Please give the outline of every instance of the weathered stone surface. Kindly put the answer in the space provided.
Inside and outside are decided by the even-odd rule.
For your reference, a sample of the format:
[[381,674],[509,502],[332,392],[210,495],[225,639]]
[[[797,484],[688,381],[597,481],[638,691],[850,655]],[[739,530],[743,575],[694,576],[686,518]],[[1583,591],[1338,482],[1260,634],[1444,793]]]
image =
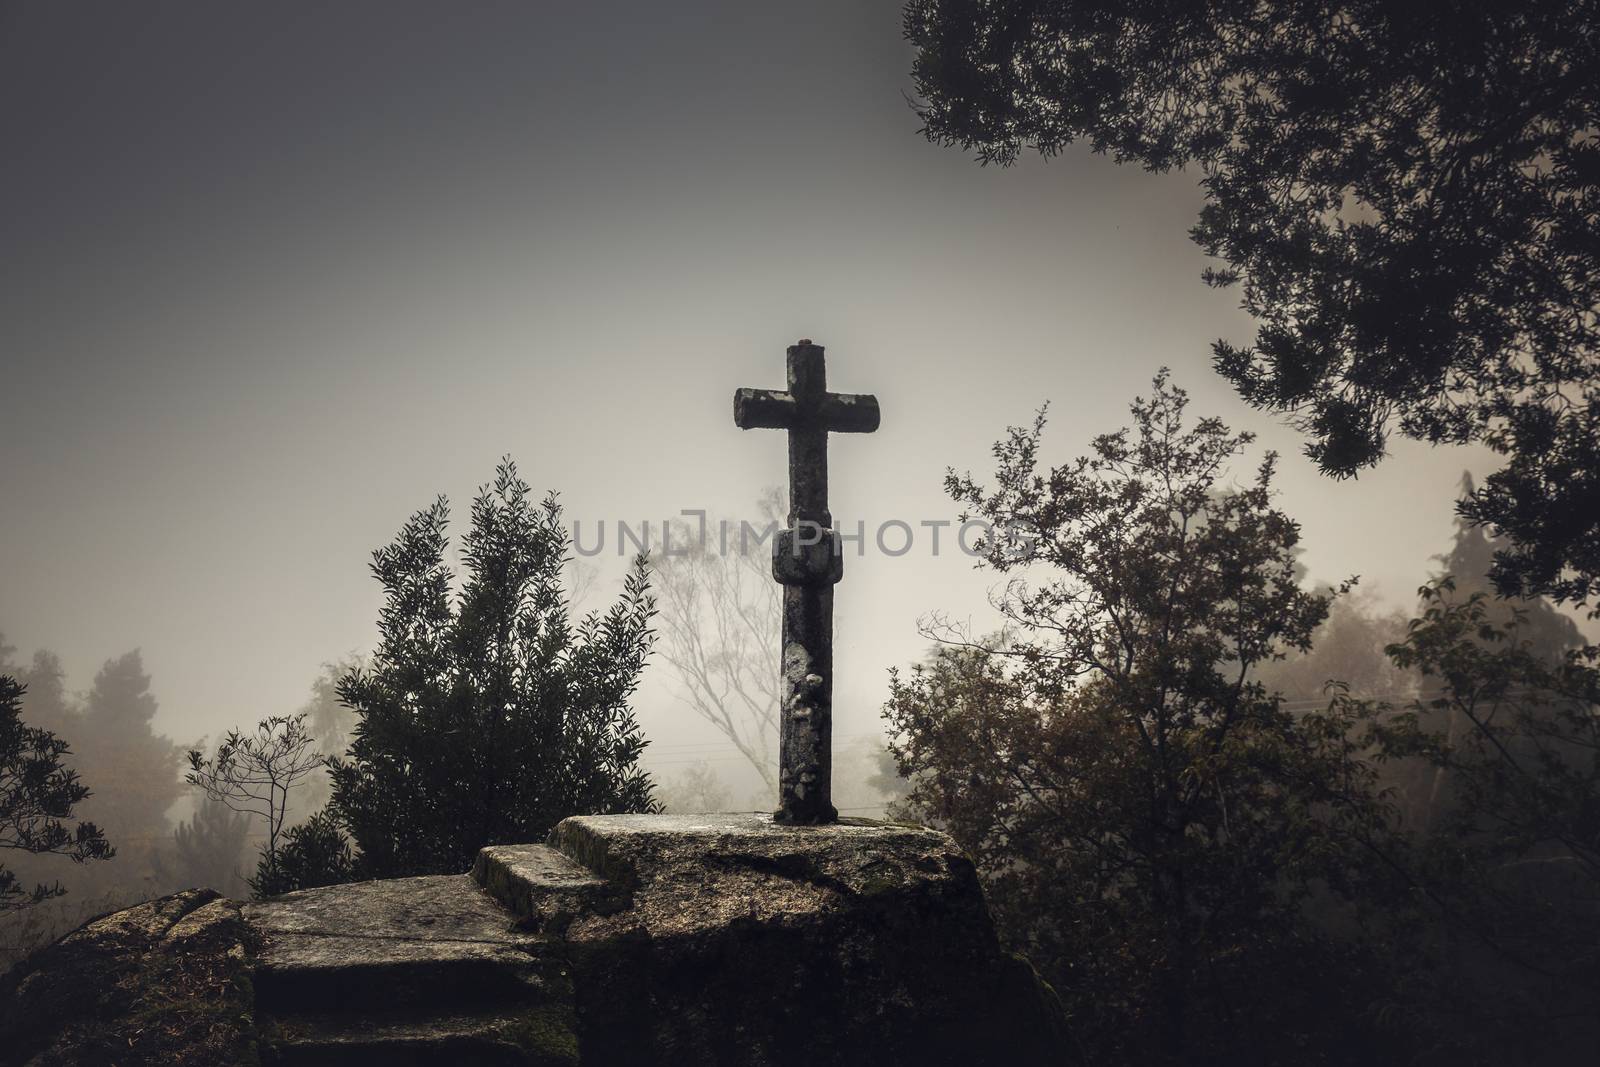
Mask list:
[[588,913],[569,925],[564,938],[577,986],[581,1046],[586,1062],[748,1064],[1015,1064],[1050,1061],[1059,1045],[1053,999],[1025,963],[1000,953],[971,863],[945,835],[921,828],[857,820],[822,827],[777,826],[767,814],[690,816],[601,816],[566,819],[552,834],[552,844],[629,892],[628,907],[608,914]]
[[475,995],[490,995],[496,982],[520,986],[523,973],[532,967],[537,938],[515,930],[510,915],[467,876],[437,876],[354,883],[287,894],[269,901],[244,905],[244,914],[259,932],[261,943],[256,980],[261,1001],[272,1009],[310,1005],[326,1010],[414,1003],[448,993],[466,983]]
[[257,1004],[270,1061],[299,1064],[364,1062],[572,1064],[578,1062],[573,990],[566,962],[548,939],[520,928],[513,915],[466,875],[373,881],[304,891],[245,906],[245,915],[261,935],[255,977]]
[[517,917],[521,928],[555,934],[563,933],[573,919],[586,912],[607,914],[627,905],[626,886],[599,877],[588,868],[549,845],[489,846],[479,851],[472,874],[473,879]]
[[0,1061],[49,1063],[302,1064],[726,1064],[751,1065],[1018,1064],[1055,1062],[1060,1011],[1025,964],[999,951],[971,864],[942,833],[858,819],[824,827],[777,826],[765,815],[583,817],[560,823],[550,844],[485,848],[472,875],[408,878],[310,890],[243,906],[200,890],[165,898],[92,922],[28,961],[0,984]]
[[0,1063],[46,1065],[62,1064],[183,1065],[249,1064],[258,1062],[249,970],[255,935],[241,917],[238,905],[209,890],[193,890],[154,900],[90,922],[24,961],[0,978]]

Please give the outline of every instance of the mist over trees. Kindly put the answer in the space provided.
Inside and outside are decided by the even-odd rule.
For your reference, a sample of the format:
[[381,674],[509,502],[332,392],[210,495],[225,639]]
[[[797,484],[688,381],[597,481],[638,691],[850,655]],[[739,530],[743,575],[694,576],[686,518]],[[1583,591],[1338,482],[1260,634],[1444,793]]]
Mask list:
[[[1594,977],[1600,924],[1595,828],[1600,654],[1550,602],[1590,609],[1600,570],[1600,360],[1595,347],[1600,288],[1599,10],[1594,5],[1178,4],[1156,0],[1087,5],[1060,0],[910,0],[903,10],[925,136],[1006,165],[1030,148],[1050,157],[1076,141],[1152,171],[1192,166],[1207,199],[1192,236],[1220,265],[1204,274],[1212,286],[1242,286],[1242,305],[1259,324],[1253,345],[1213,344],[1213,365],[1252,406],[1290,416],[1324,473],[1344,478],[1381,461],[1392,433],[1432,443],[1482,442],[1505,458],[1503,468],[1464,488],[1456,540],[1409,621],[1348,600],[1311,635],[1320,648],[1258,667],[1257,677],[1290,694],[1289,715],[1345,746],[1351,769],[1335,796],[1377,801],[1384,817],[1345,826],[1352,871],[1368,858],[1389,874],[1360,887],[1358,912],[1341,916],[1324,895],[1306,915],[1364,951],[1370,1018],[1399,1021],[1384,1055],[1414,1062],[1571,1062],[1592,1054],[1600,1008]],[[944,652],[944,684],[986,693],[1003,682]]]
[[69,744],[63,762],[91,792],[74,810],[77,817],[97,825],[116,848],[116,857],[108,862],[84,865],[66,863],[46,856],[22,861],[17,870],[38,881],[61,882],[70,896],[87,904],[90,898],[134,899],[167,888],[164,878],[169,869],[174,829],[167,813],[186,792],[178,773],[183,749],[152,727],[158,706],[137,649],[103,663],[87,693],[78,698],[69,691],[60,659],[48,650],[37,650],[26,668],[14,669],[17,680],[27,688],[23,717],[30,727],[46,729]]
[[173,886],[211,888],[231,897],[244,897],[249,891],[247,869],[252,823],[247,814],[233,810],[221,802],[205,799],[195,806],[194,815],[178,824],[174,831],[174,855],[161,881]]

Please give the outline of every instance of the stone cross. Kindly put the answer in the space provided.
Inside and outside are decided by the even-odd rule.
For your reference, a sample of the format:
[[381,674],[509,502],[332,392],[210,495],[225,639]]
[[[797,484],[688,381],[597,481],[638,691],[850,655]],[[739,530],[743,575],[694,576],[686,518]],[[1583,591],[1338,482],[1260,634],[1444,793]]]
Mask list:
[[734,396],[734,421],[741,429],[772,428],[788,430],[790,493],[789,527],[773,540],[773,575],[783,587],[779,805],[773,820],[785,824],[834,823],[838,814],[831,802],[832,586],[842,578],[843,550],[827,505],[827,441],[829,432],[874,432],[881,421],[875,396],[826,392],[824,348],[804,339],[787,349],[788,391],[739,388]]

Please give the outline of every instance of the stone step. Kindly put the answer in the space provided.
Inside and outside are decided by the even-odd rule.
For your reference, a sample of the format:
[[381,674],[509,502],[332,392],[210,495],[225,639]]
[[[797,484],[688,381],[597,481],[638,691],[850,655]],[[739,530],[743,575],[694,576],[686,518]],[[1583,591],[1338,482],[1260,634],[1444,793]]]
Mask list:
[[245,915],[262,937],[255,983],[259,1008],[273,1017],[420,1006],[435,1012],[508,1004],[534,1006],[570,998],[570,982],[563,962],[548,950],[549,940],[519,928],[514,917],[466,875],[421,877],[350,884],[303,891],[245,906]]
[[411,1018],[337,1015],[305,1016],[279,1021],[263,1030],[270,1037],[263,1061],[266,1067],[330,1067],[340,1065],[381,1064],[386,1067],[434,1067],[438,1065],[517,1065],[521,1067],[573,1067],[580,1062],[570,1012],[504,1009]]
[[245,915],[260,937],[254,985],[267,1062],[293,1067],[322,1064],[575,1064],[577,1060],[573,986],[566,962],[553,950],[549,937],[535,933],[469,876],[458,874],[359,883],[308,890],[245,906]]
[[479,851],[471,876],[486,891],[518,917],[524,929],[559,935],[565,924],[580,908],[606,915],[628,906],[626,887],[605,880],[556,848],[542,844],[488,846]]

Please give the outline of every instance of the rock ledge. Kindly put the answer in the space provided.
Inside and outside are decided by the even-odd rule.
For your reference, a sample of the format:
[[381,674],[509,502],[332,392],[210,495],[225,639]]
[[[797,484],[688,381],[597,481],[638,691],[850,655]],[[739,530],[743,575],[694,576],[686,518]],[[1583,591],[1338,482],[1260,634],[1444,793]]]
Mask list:
[[[688,816],[596,816],[565,819],[546,844],[486,847],[469,875],[433,876],[327,887],[240,906],[200,890],[161,899],[91,923],[29,960],[0,982],[0,1047],[28,1063],[75,1062],[86,1049],[119,1048],[117,1063],[385,1063],[841,1065],[860,1064],[1020,1064],[1053,1061],[1062,1023],[1053,997],[1025,963],[1000,951],[971,863],[945,835],[924,828],[860,820],[819,827],[778,827],[766,814]],[[162,1039],[118,1045],[151,1013],[151,985],[175,978],[194,985],[192,1005],[161,1003]],[[87,987],[102,991],[85,1013],[68,994]]]

